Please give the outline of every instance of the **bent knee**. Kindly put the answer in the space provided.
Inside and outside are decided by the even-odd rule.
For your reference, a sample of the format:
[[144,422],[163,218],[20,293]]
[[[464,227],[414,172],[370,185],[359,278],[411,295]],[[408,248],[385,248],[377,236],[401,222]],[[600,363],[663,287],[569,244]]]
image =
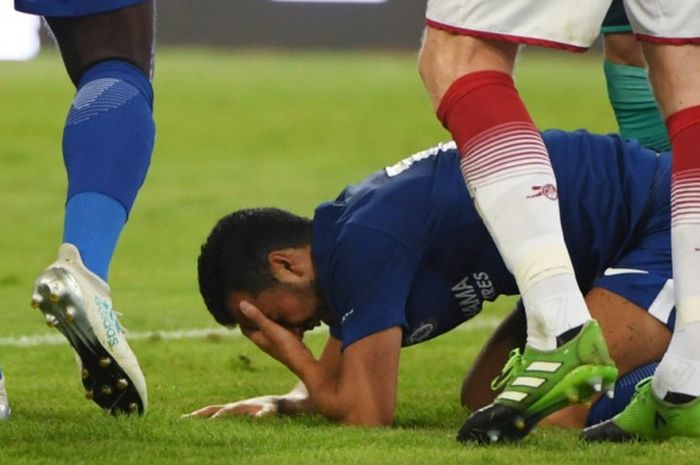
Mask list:
[[518,48],[518,44],[452,33],[427,26],[424,35],[418,61],[418,70],[430,97],[434,108],[437,108],[442,97],[453,82],[464,75],[479,71],[498,71],[511,74]]
[[74,17],[47,17],[46,19],[58,43],[66,69],[73,83],[77,84],[83,72],[96,63],[108,60],[120,60],[130,63],[139,68],[149,77],[152,72],[154,33],[154,5],[152,0],[142,2],[113,11],[88,16]]

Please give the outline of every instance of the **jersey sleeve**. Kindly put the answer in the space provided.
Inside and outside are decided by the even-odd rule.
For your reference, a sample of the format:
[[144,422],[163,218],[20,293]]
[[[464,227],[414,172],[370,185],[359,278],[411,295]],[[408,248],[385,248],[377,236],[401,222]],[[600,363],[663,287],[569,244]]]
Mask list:
[[332,267],[329,274],[329,287],[333,296],[332,301],[337,313],[340,317],[340,323],[331,328],[331,335],[342,341],[343,349],[360,339],[370,335],[395,326],[406,327],[406,303],[419,258],[416,252],[412,251],[395,239],[382,232],[361,226],[350,224],[345,227],[334,254]]

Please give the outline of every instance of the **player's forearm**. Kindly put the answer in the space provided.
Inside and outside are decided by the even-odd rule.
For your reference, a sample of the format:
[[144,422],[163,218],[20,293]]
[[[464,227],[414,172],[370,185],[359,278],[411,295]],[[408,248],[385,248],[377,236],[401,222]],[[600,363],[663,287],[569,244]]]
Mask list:
[[341,342],[334,338],[330,338],[320,359],[316,360],[310,350],[288,330],[266,317],[258,308],[246,301],[241,301],[239,308],[250,324],[242,328],[243,334],[265,352],[285,365],[302,381],[308,390],[309,397],[319,412],[331,420],[354,425],[386,425],[393,421],[398,362],[401,339],[401,328],[397,326],[373,334],[353,343],[345,352],[341,353]]
[[308,391],[309,399],[316,411],[332,421],[346,425],[361,426],[387,426],[393,424],[395,391],[391,391],[387,396],[377,397],[361,374],[340,370],[336,372],[330,371],[324,367],[322,362],[301,367],[297,373]]
[[[334,421],[346,423],[346,419],[349,415],[352,407],[350,396],[345,395],[339,388],[339,377],[335,374],[323,368],[320,362],[311,358],[306,360],[297,360],[288,366],[300,379],[308,394],[308,404],[313,405],[317,412]],[[290,404],[289,407],[297,407]]]
[[382,410],[374,407],[371,402],[365,403],[358,402],[360,388],[353,389],[350,382],[342,381],[341,377],[324,369],[319,362],[289,367],[302,381],[309,396],[305,399],[299,397],[291,401],[284,401],[279,404],[281,409],[290,414],[304,412],[311,412],[318,413],[335,422],[347,425],[364,426],[381,426],[390,425],[393,421],[393,407],[390,414],[379,414]]
[[385,424],[362,408],[356,407],[357,398],[361,387],[352,387],[352,380],[341,381],[341,374],[342,358],[339,341],[331,337],[328,341],[320,358],[316,360],[308,350],[287,350],[282,361],[301,381],[292,392],[297,392],[279,405],[291,414],[312,411],[323,415],[330,420],[345,424],[362,425]]

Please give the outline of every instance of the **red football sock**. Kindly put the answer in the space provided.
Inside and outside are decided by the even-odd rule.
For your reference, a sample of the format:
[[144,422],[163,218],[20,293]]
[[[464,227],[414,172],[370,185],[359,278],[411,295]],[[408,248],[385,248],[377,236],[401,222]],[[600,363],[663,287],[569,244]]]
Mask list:
[[[666,120],[673,151],[673,162],[672,166],[673,178],[673,186],[681,185],[690,180],[697,179],[700,174],[700,106],[695,106],[676,112]],[[693,203],[700,204],[700,192],[696,192],[695,195],[685,196],[681,199],[676,199],[678,204],[674,206],[674,217],[678,214],[683,216],[685,210],[684,206],[688,206]],[[696,214],[700,214],[700,210],[696,210]]]
[[543,142],[509,75],[505,73],[494,71],[484,71],[467,74],[456,80],[450,87],[441,100],[437,113],[439,119],[451,133],[463,158],[462,169],[465,178],[470,184],[489,183],[504,177],[529,173],[551,173],[551,165]]
[[473,137],[485,131],[501,124],[517,121],[525,122],[534,125],[528,112],[518,94],[512,79],[508,74],[496,71],[482,71],[468,74],[454,81],[441,100],[437,111],[437,115],[441,122],[452,134],[460,149]]

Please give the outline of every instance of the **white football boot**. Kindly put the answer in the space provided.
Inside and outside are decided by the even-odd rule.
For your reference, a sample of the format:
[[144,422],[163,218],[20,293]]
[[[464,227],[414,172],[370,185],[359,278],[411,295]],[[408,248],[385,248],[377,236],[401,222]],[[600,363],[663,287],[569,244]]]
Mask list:
[[59,249],[57,261],[50,265],[35,281],[31,304],[43,312],[48,325],[56,328],[68,339],[80,361],[81,376],[86,398],[94,401],[110,414],[145,413],[147,406],[147,393],[145,380],[136,358],[125,339],[124,332],[112,307],[109,285],[84,266],[77,248],[73,244],[63,243]]
[[11,409],[8,400],[5,387],[5,379],[2,370],[0,370],[0,421],[9,419],[11,415]]

